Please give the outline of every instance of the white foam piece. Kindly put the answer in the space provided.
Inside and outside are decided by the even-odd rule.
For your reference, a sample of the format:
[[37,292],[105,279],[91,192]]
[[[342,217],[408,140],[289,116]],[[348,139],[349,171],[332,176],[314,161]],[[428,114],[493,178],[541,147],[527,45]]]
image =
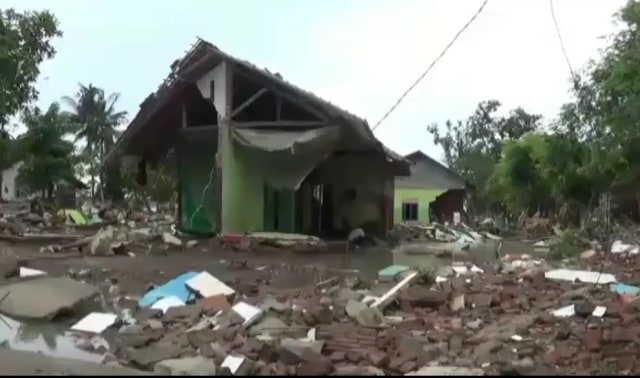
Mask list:
[[227,285],[223,282],[206,271],[204,271],[186,281],[186,285],[193,290],[199,293],[201,296],[206,298],[218,295],[222,295],[229,296],[234,294],[235,290]]
[[71,330],[76,331],[98,334],[102,333],[106,329],[110,326],[114,324],[117,318],[117,314],[105,313],[94,312],[89,314],[82,319],[71,327]]
[[545,273],[545,278],[553,280],[560,280],[573,282],[577,280],[584,283],[603,284],[607,284],[617,282],[617,281],[614,275],[607,273],[566,269],[556,269]]

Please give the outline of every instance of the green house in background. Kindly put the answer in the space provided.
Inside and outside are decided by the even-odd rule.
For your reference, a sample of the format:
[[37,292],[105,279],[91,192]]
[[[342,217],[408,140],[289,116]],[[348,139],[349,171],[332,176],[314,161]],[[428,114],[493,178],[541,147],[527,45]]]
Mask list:
[[410,168],[412,174],[408,177],[396,177],[395,182],[394,213],[394,223],[413,222],[427,223],[431,221],[452,221],[454,212],[463,213],[466,194],[469,186],[463,178],[447,167],[420,151],[416,151],[404,157],[411,162]]

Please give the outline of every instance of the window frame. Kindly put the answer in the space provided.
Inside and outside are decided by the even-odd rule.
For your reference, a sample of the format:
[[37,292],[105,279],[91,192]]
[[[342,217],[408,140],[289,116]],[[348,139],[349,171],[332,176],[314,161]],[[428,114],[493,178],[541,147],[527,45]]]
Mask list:
[[419,204],[417,200],[410,199],[412,200],[403,200],[402,203],[401,213],[402,217],[403,222],[419,221]]

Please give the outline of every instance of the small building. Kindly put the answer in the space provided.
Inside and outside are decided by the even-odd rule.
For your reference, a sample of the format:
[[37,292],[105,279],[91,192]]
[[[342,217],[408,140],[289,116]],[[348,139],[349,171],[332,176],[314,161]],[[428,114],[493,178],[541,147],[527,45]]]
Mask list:
[[139,111],[105,159],[106,165],[126,155],[138,159],[140,169],[166,155],[169,150],[175,151],[177,157],[179,229],[189,233],[241,233],[255,231],[293,232],[326,236],[344,234],[354,222],[376,234],[383,234],[392,227],[393,219],[393,188],[395,175],[409,175],[409,161],[385,148],[374,136],[366,121],[326,101],[283,80],[281,76],[229,55],[206,41],[198,40],[187,54],[171,66],[172,71],[163,84],[140,105]]
[[22,197],[26,194],[20,190],[19,180],[18,179],[20,167],[21,167],[23,163],[22,161],[18,161],[6,169],[2,171],[2,192],[1,196],[2,200],[7,201],[12,201]]
[[416,151],[404,157],[411,162],[411,175],[407,177],[397,177],[395,183],[394,223],[413,222],[411,221],[426,223],[437,220],[444,221],[452,221],[454,212],[463,213],[466,194],[469,185],[462,177],[444,165],[420,151]]
[[[36,197],[41,197],[42,193],[31,190],[20,177],[20,169],[23,165],[23,161],[18,161],[8,168],[2,171],[2,193],[1,197],[3,201],[10,201],[30,199]],[[69,208],[75,208],[77,204],[76,201],[76,192],[79,190],[86,190],[88,186],[74,176],[68,179],[61,179],[53,184],[53,195],[58,206]]]

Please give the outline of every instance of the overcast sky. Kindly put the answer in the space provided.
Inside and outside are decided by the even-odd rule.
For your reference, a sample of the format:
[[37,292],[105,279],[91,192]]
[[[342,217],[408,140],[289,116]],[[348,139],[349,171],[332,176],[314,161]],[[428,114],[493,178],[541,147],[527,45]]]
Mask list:
[[[480,5],[483,0],[182,0],[137,1],[133,0],[0,0],[0,8],[49,9],[58,17],[64,37],[54,43],[59,51],[54,59],[44,64],[38,86],[41,93],[39,104],[45,106],[65,95],[74,95],[79,83],[92,83],[108,91],[121,93],[120,107],[133,118],[141,101],[160,84],[169,72],[169,64],[183,55],[198,35],[232,54],[283,75],[285,79],[317,94],[365,118],[373,125],[432,61]],[[518,106],[553,119],[560,105],[570,99],[567,91],[569,72],[559,45],[550,13],[549,0],[490,0],[485,10],[423,81],[376,131],[376,135],[389,147],[403,154],[419,149],[439,159],[443,156],[426,131],[427,124],[466,117],[481,100],[498,99],[507,108]],[[625,0],[554,0],[555,11],[572,65],[578,69],[602,47],[600,37],[613,31],[612,15],[624,4]]]

